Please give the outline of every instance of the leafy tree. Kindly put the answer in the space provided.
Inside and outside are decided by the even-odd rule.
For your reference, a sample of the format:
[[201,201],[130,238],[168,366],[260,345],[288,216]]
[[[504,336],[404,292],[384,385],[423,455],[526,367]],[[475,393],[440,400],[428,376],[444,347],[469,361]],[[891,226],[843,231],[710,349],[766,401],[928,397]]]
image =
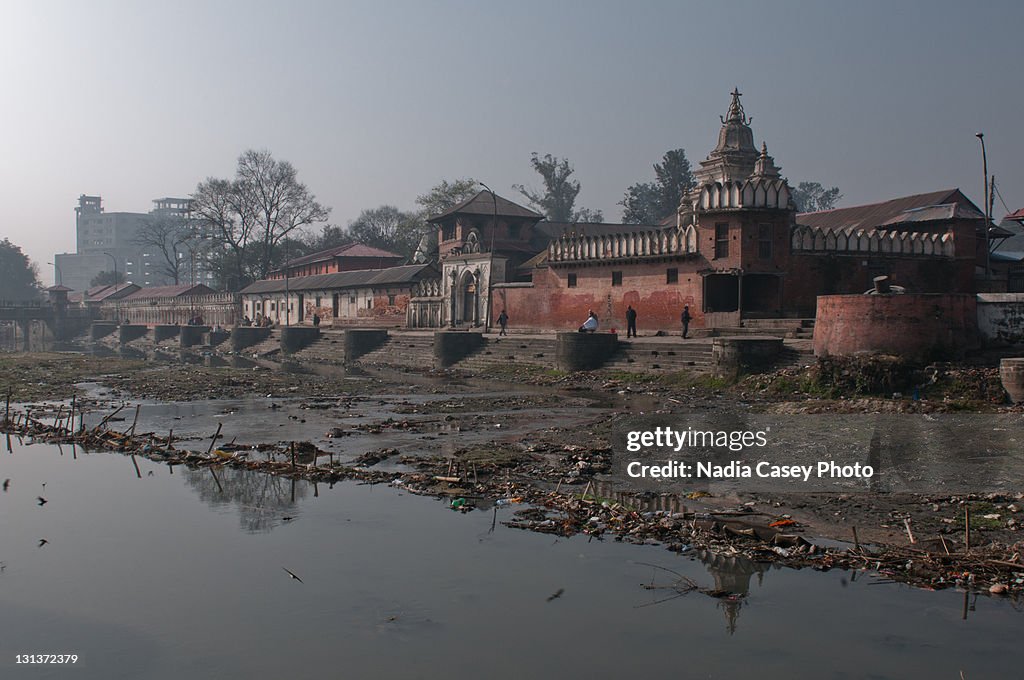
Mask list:
[[572,219],[572,222],[577,223],[603,223],[604,219],[602,211],[599,209],[582,208],[574,211]]
[[107,270],[109,271],[101,271],[90,280],[90,287],[101,286],[107,286],[124,283],[126,279],[124,272],[120,271],[115,272]]
[[624,198],[618,203],[624,207],[622,219],[625,224],[657,224],[661,218],[661,191],[655,183],[648,182],[634,184],[627,189]]
[[656,224],[676,212],[683,195],[691,190],[696,184],[684,149],[675,149],[665,153],[661,162],[653,165],[657,181],[634,184],[627,189],[624,197],[619,203],[623,208],[623,222],[635,224]]
[[234,180],[210,178],[200,183],[192,197],[193,214],[205,223],[213,237],[232,255],[218,260],[235,268],[232,276],[221,275],[222,280],[233,280],[238,287],[251,280],[264,278],[272,268],[282,241],[297,229],[326,220],[331,210],[315,201],[315,197],[297,178],[297,171],[289,162],[275,160],[269,151],[247,150],[239,157]]
[[441,214],[458,204],[476,195],[481,188],[478,182],[471,178],[461,178],[451,182],[443,180],[428,192],[417,197],[415,202],[420,208],[420,212],[425,219]]
[[527,188],[523,185],[513,185],[513,188],[521,193],[535,209],[544,214],[548,220],[556,222],[567,222],[574,221],[597,222],[603,221],[603,216],[599,210],[580,209],[574,210],[575,201],[580,189],[580,184],[577,180],[571,179],[574,169],[569,163],[568,159],[561,159],[548,154],[541,157],[535,151],[531,157],[531,164],[535,171],[540,174],[544,185],[544,193]]
[[404,212],[392,205],[384,205],[374,209],[363,210],[357,218],[349,224],[348,231],[354,241],[407,256],[413,252],[421,237],[420,220],[416,214]]
[[12,243],[6,238],[0,241],[0,298],[11,300],[28,300],[38,298],[41,286],[38,276],[38,268],[22,251],[20,247]]
[[826,190],[819,182],[801,182],[791,189],[791,195],[798,212],[811,212],[834,209],[837,202],[843,198],[838,187],[834,186]]
[[694,188],[695,182],[691,169],[690,163],[683,148],[667,151],[664,155],[661,163],[654,165],[657,181],[660,192],[660,219],[676,213],[683,195]]
[[304,234],[295,242],[291,257],[298,257],[334,248],[351,243],[353,239],[350,233],[343,227],[335,225],[324,225],[319,233],[309,234]]

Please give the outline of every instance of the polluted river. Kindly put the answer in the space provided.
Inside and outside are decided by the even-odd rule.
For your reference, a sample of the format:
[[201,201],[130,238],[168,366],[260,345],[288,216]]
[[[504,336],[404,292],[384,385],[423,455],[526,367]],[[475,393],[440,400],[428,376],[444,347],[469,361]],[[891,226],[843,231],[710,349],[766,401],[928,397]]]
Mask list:
[[[1015,649],[1022,623],[1019,600],[960,588],[928,589],[897,582],[872,569],[798,569],[751,558],[742,550],[713,551],[685,541],[668,551],[663,541],[624,542],[608,534],[523,531],[521,518],[531,498],[490,498],[468,483],[454,492],[426,493],[398,474],[417,469],[407,453],[441,462],[426,475],[432,480],[483,475],[475,460],[458,471],[442,461],[467,450],[506,449],[536,453],[550,447],[549,428],[563,433],[560,448],[571,452],[593,424],[623,406],[587,393],[408,380],[341,397],[312,396],[287,389],[226,399],[134,400],[101,426],[122,432],[160,434],[137,449],[97,450],[34,433],[8,435],[0,458],[0,603],[0,668],[4,677],[22,677],[31,655],[71,655],[75,662],[34,664],[31,677],[126,678],[284,677],[429,678],[465,675],[492,677],[621,677],[642,671],[697,678],[1007,678],[1020,673]],[[67,432],[93,431],[115,410],[119,396],[97,382],[77,385],[90,406]],[[301,466],[347,464],[371,452],[373,477],[288,474]],[[152,453],[172,433],[170,448],[246,460],[249,467],[190,463]],[[637,513],[666,518],[685,515],[685,503],[648,498]],[[59,421],[71,401],[33,402],[36,422]],[[294,442],[311,442],[317,453],[296,463]],[[608,505],[615,495],[607,483],[593,498]],[[581,498],[599,487],[576,483],[572,491]],[[515,493],[508,469],[493,476]],[[637,397],[630,408],[647,410],[653,402]],[[553,476],[549,484],[564,494],[563,477]]]

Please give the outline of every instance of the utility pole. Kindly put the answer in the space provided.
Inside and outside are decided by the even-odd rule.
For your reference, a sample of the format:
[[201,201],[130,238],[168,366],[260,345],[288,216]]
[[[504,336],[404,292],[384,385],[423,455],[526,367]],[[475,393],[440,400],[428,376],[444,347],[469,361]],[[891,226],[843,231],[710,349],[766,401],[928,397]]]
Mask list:
[[492,198],[493,210],[493,215],[492,228],[489,251],[490,260],[488,272],[488,286],[487,307],[485,311],[485,330],[490,329],[491,323],[492,294],[493,288],[494,260],[494,242],[498,224],[496,196],[489,186],[482,182],[478,183],[489,192]]

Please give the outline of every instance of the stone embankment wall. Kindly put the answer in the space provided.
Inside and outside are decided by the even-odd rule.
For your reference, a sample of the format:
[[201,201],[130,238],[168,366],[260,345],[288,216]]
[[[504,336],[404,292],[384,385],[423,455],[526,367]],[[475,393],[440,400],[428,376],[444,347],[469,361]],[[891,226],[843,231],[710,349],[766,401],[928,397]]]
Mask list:
[[813,343],[815,356],[846,356],[862,353],[892,354],[914,361],[925,361],[957,358],[979,344],[976,297],[972,294],[907,294],[903,295],[835,295],[818,297]]

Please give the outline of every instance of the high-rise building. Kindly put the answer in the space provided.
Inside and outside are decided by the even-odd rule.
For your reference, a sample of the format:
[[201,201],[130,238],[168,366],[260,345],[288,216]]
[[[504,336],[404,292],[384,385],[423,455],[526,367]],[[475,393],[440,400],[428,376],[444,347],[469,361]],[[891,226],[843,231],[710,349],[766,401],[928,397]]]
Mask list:
[[142,286],[168,285],[178,283],[211,283],[209,237],[191,220],[190,199],[168,197],[155,199],[150,213],[105,212],[101,197],[82,194],[75,209],[76,235],[76,253],[56,254],[57,282],[76,290],[85,290],[100,272],[116,272],[129,282]]

